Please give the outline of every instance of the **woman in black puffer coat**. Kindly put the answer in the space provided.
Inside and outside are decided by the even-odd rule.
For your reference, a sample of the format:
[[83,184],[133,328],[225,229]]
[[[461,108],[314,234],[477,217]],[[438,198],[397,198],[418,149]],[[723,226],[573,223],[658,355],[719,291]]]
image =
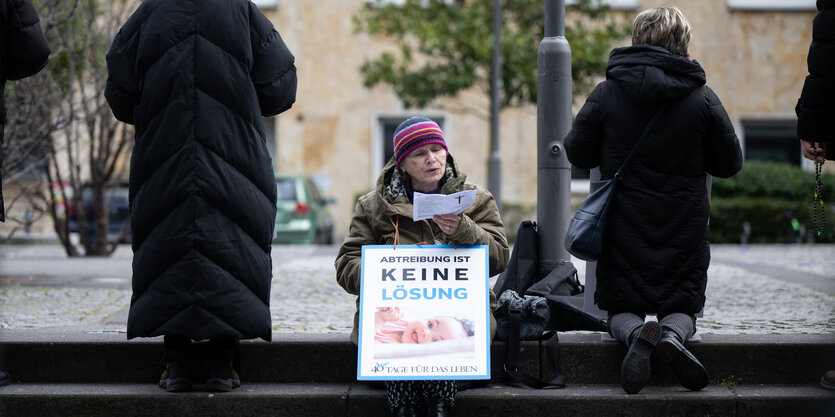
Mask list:
[[[616,192],[604,250],[597,264],[597,290],[595,296],[599,307],[609,312],[610,334],[630,347],[622,367],[621,378],[624,389],[631,394],[641,390],[649,376],[649,356],[655,349],[664,362],[670,363],[683,385],[694,390],[702,389],[708,382],[707,372],[683,345],[695,332],[695,316],[704,306],[709,259],[708,230],[709,207],[706,176],[730,177],[742,168],[741,148],[727,114],[715,93],[705,85],[705,73],[700,65],[688,57],[687,50],[691,35],[689,25],[679,10],[673,7],[662,7],[641,12],[634,22],[633,46],[612,50],[607,70],[607,79],[595,88],[578,114],[564,145],[571,164],[583,168],[600,167],[602,179],[610,179],[616,173],[648,122],[657,111],[667,107],[625,172]],[[645,314],[656,314],[660,322],[644,322]]]
[[[835,159],[835,144],[832,143],[835,136],[835,124],[832,119],[835,114],[835,0],[817,0],[818,13],[814,20],[812,35],[813,39],[809,51],[807,60],[809,73],[805,80],[803,88],[795,110],[798,117],[797,134],[801,140],[803,154],[806,158],[822,163],[827,159],[831,160]],[[814,142],[818,142],[818,148],[814,147]]]
[[[4,154],[4,136],[6,120],[6,110],[3,92],[7,80],[16,80],[31,76],[37,73],[47,65],[50,53],[50,49],[41,27],[37,12],[31,0],[0,0],[0,32],[0,222],[5,222],[5,209],[2,191],[2,170]],[[0,371],[0,387],[8,385],[11,377],[4,371]]]
[[271,339],[270,291],[271,275],[271,247],[276,209],[276,189],[272,162],[267,150],[262,117],[280,113],[293,106],[297,82],[293,57],[270,22],[250,0],[145,0],[118,33],[107,56],[109,76],[105,95],[117,119],[136,126],[136,141],[131,160],[130,195],[133,252],[133,293],[127,327],[128,338],[164,335],[169,364],[159,384],[170,391],[186,391],[192,389],[187,369],[191,340],[209,339],[208,390],[227,391],[240,383],[230,363],[238,339],[254,338]]

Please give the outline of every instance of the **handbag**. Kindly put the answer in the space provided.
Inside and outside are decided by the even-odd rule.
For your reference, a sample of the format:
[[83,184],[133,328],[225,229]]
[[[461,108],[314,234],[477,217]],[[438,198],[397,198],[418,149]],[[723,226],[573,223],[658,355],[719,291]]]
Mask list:
[[544,297],[528,295],[522,296],[512,290],[505,290],[498,299],[497,306],[493,312],[497,325],[495,338],[499,340],[508,340],[509,322],[512,314],[519,314],[520,322],[518,337],[522,340],[539,340],[546,329],[550,319],[550,315],[548,303]]
[[663,107],[656,113],[645,127],[641,135],[621,166],[612,179],[591,182],[593,191],[581,204],[571,220],[565,238],[565,246],[568,252],[578,258],[587,261],[596,261],[600,256],[604,247],[610,209],[617,184],[622,179],[623,173],[634,155],[666,107]]

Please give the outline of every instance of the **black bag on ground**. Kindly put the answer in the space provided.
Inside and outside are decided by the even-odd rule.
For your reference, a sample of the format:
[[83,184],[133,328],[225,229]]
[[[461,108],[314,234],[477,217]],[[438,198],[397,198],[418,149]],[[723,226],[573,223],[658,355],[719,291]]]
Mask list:
[[[565,386],[564,376],[559,372],[557,351],[558,343],[557,332],[549,336],[549,331],[564,331],[577,330],[606,331],[606,321],[598,318],[583,311],[584,286],[579,283],[576,269],[571,263],[561,265],[551,271],[544,277],[538,278],[538,236],[535,222],[525,220],[521,223],[507,269],[498,278],[493,288],[500,301],[494,313],[497,323],[496,340],[507,340],[507,356],[504,367],[507,374],[516,381],[533,388],[555,387],[560,388]],[[516,367],[520,340],[540,340],[548,338],[545,347],[557,377],[551,381],[544,381],[520,371]],[[548,307],[548,318],[544,333],[537,334],[538,318],[537,314],[523,314],[525,302],[521,302],[515,307],[511,301],[516,299],[526,300],[531,305],[537,305],[544,299]],[[515,294],[505,295],[512,290]]]
[[498,300],[497,308],[494,311],[494,317],[496,318],[497,326],[495,338],[501,340],[508,340],[508,335],[509,321],[513,311],[518,311],[520,315],[520,324],[518,334],[519,340],[539,340],[547,329],[550,321],[550,310],[546,298],[531,295],[521,296],[512,289],[508,289],[502,293]]
[[550,273],[530,287],[525,291],[526,295],[543,296],[548,302],[550,319],[546,330],[567,331],[578,330],[601,331],[607,331],[606,321],[583,311],[585,285],[580,284],[576,268],[571,263],[561,265],[554,269]]
[[529,220],[525,220],[520,225],[518,229],[514,246],[506,270],[499,275],[496,282],[493,287],[494,293],[499,297],[506,289],[512,289],[518,294],[523,294],[527,288],[534,284],[537,280],[538,268],[537,270],[538,236],[536,229],[536,223]]

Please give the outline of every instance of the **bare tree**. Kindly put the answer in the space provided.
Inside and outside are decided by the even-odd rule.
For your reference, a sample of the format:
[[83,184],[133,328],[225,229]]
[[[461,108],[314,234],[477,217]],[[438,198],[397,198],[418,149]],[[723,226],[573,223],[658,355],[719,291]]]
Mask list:
[[[37,75],[14,85],[8,93],[12,103],[9,112],[6,146],[8,182],[21,192],[11,199],[10,206],[17,204],[29,205],[33,220],[48,215],[52,220],[56,234],[69,256],[101,256],[111,254],[129,231],[125,228],[113,241],[108,242],[109,211],[107,190],[125,174],[127,157],[133,142],[133,129],[117,121],[110,111],[103,94],[107,77],[105,54],[118,29],[136,5],[135,1],[61,0],[42,0],[39,5],[39,14],[52,51],[48,69]],[[85,188],[92,192],[93,235],[86,234],[88,218],[81,196]],[[70,240],[70,218],[69,207],[74,208],[83,252]],[[19,226],[27,221],[16,218],[10,221]],[[14,227],[12,234],[20,228]]]

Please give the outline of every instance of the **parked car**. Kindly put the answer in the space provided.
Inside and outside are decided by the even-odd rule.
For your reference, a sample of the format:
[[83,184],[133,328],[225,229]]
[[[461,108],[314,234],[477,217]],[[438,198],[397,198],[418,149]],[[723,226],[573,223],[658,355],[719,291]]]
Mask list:
[[[119,238],[124,228],[125,234],[119,243],[131,243],[129,200],[129,190],[127,184],[108,187],[105,195],[108,200],[109,213],[108,232],[108,240],[112,242]],[[87,221],[86,227],[88,238],[92,241],[95,237],[95,212],[93,190],[89,185],[82,188],[81,203],[84,207]],[[68,203],[69,225],[69,233],[81,233],[80,224],[78,220],[78,208]]]
[[327,207],[335,201],[331,198],[326,198],[322,196],[316,184],[310,176],[280,174],[276,176],[277,196],[277,213],[275,223],[276,234],[272,243],[295,244],[333,244],[333,219]]

